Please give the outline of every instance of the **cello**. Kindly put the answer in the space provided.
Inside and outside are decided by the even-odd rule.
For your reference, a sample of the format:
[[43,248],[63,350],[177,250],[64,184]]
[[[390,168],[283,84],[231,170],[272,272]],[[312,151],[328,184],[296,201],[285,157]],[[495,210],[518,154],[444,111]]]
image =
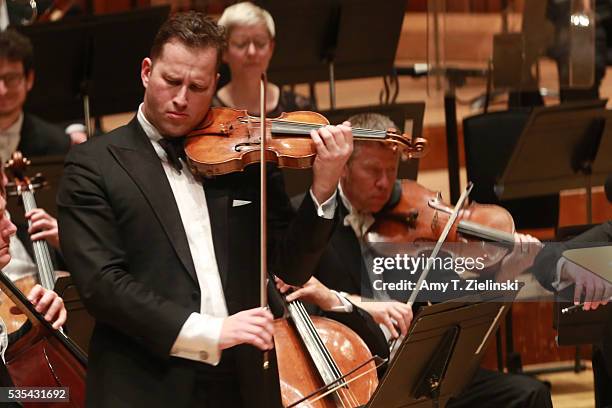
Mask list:
[[[81,349],[61,331],[54,329],[34,307],[6,275],[0,272],[0,286],[3,292],[14,304],[17,309],[29,320],[19,331],[9,338],[9,345],[5,354],[5,362],[13,383],[18,387],[66,387],[68,392],[69,401],[48,402],[49,407],[72,407],[79,408],[85,406],[85,381],[87,358]],[[11,164],[16,175],[15,182],[16,190],[22,197],[27,211],[36,207],[33,195],[34,182],[23,175],[23,169],[26,162],[18,151],[14,156]],[[53,288],[55,277],[48,248],[43,240],[34,242],[36,263],[39,269],[41,285],[47,288]],[[39,406],[25,402],[24,407]]]
[[[7,164],[6,169],[13,174],[14,181],[7,184],[7,195],[16,196],[21,197],[24,207],[25,213],[37,208],[36,202],[34,198],[34,191],[45,184],[44,178],[40,174],[31,179],[24,177],[24,171],[29,162],[18,151],[13,153],[12,157]],[[53,290],[55,283],[55,273],[48,246],[44,239],[32,242],[36,267],[36,274],[25,276],[13,282],[16,287],[23,293],[28,293],[38,282],[46,289]],[[10,301],[5,294],[0,294],[0,313],[6,325],[9,334],[16,332],[27,320],[25,315]]]
[[274,339],[277,355],[282,401],[286,408],[299,407],[319,408],[352,407],[366,405],[378,384],[376,358],[372,356],[364,341],[354,332],[346,326],[331,319],[309,315],[301,301],[295,300],[286,305],[292,324],[285,318],[274,320]]

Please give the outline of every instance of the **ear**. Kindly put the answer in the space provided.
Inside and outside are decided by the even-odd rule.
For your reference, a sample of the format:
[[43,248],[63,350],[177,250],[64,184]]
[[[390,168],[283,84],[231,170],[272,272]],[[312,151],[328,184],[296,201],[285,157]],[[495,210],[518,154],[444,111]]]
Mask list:
[[149,82],[153,67],[152,66],[153,64],[151,59],[149,58],[144,58],[141,65],[141,79],[144,87],[147,88]]
[[32,88],[34,83],[35,76],[34,71],[32,68],[28,74],[27,73],[26,80],[26,89],[28,93]]

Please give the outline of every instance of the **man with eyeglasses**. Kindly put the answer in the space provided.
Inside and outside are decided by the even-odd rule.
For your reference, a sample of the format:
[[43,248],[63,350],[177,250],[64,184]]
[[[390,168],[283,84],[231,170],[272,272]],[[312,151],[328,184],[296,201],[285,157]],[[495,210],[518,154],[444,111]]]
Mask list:
[[5,162],[15,150],[20,150],[26,157],[65,154],[70,146],[70,137],[59,128],[23,110],[27,95],[34,83],[33,56],[32,45],[28,38],[12,30],[0,32],[0,159]]

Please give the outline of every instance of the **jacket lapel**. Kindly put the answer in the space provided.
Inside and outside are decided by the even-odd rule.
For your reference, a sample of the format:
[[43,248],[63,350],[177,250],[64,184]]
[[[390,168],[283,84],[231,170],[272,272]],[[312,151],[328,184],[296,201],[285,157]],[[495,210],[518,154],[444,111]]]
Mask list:
[[124,145],[110,145],[109,150],[118,162],[132,178],[150,204],[178,257],[197,286],[198,281],[188,243],[178,208],[171,188],[160,161],[151,143],[135,118],[127,125],[132,127],[134,137],[126,138]]

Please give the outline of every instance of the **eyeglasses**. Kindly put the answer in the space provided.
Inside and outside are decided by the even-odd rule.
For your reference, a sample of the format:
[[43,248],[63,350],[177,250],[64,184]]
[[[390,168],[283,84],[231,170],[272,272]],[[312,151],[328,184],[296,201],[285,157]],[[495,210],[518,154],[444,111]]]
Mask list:
[[24,78],[24,73],[9,73],[4,75],[0,75],[0,80],[4,83],[7,88],[13,88],[19,85],[20,85]]
[[252,42],[256,50],[261,51],[265,49],[269,46],[270,42],[269,40],[253,39],[248,39],[240,41],[230,41],[229,44],[232,47],[240,51],[243,51],[247,49]]

